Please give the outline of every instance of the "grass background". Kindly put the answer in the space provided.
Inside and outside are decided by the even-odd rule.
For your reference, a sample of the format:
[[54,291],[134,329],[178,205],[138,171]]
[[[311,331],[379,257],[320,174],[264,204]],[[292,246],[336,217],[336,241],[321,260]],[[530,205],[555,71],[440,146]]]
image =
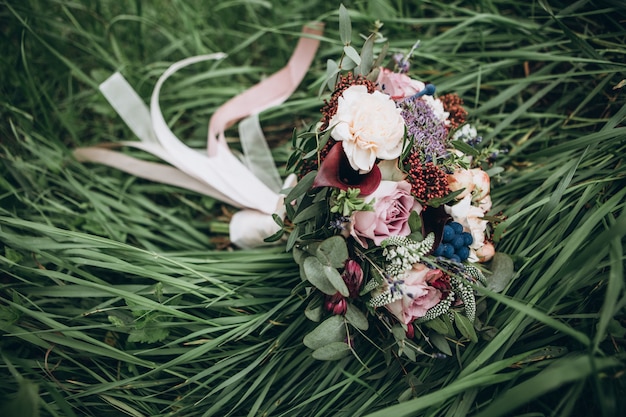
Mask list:
[[521,1],[483,0],[446,2],[389,0],[344,2],[351,11],[356,46],[380,18],[392,51],[405,51],[420,38],[410,75],[436,83],[439,93],[458,92],[487,142],[510,150],[497,161],[504,169],[493,182],[494,212],[503,211],[508,219],[497,228],[498,249],[514,257],[517,274],[502,294],[484,293],[480,342],[458,345],[453,357],[444,360],[422,357],[414,364],[394,359],[387,363],[378,352],[364,352],[359,361],[313,362],[300,340],[312,326],[304,317],[299,276],[289,255],[276,248],[242,252],[228,250],[224,231],[231,209],[195,193],[140,180],[102,166],[78,164],[70,153],[77,146],[132,138],[130,132],[97,91],[97,85],[118,69],[146,100],[158,76],[173,62],[191,55],[223,51],[229,55],[225,61],[195,65],[168,81],[162,94],[162,107],[173,130],[191,146],[203,146],[210,114],[224,101],[282,67],[292,51],[301,25],[310,20],[324,20],[327,30],[310,74],[286,105],[262,113],[261,120],[279,163],[289,154],[285,145],[293,127],[302,128],[316,119],[322,99],[317,96],[326,60],[340,55],[336,3],[329,1],[198,1],[28,0],[0,2],[0,324],[1,412],[7,416],[255,416],[466,416],[617,416],[626,409],[624,363],[626,321],[624,281],[626,106],[626,11],[621,1]]

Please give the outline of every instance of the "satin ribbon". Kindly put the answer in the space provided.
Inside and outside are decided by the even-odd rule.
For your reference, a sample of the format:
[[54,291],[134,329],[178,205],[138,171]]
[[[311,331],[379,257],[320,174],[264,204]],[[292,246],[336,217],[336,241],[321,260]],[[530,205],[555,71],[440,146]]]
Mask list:
[[[273,212],[283,216],[283,197],[280,193],[281,181],[258,121],[258,114],[265,109],[281,104],[292,94],[305,76],[319,46],[319,40],[307,36],[301,37],[287,65],[268,78],[226,102],[213,114],[209,123],[206,153],[188,147],[176,137],[167,125],[160,109],[159,96],[162,86],[171,75],[184,67],[208,60],[222,59],[226,56],[221,53],[188,58],[171,65],[157,81],[148,108],[120,73],[116,73],[100,85],[100,89],[111,105],[140,140],[106,144],[76,149],[73,154],[80,161],[101,163],[143,178],[184,188],[205,194],[241,209],[232,219],[230,225],[230,240],[239,247],[248,248],[262,244],[264,238],[274,233],[278,228],[272,218]],[[228,148],[224,131],[245,117],[239,127],[240,137],[244,154],[241,160]],[[141,149],[158,157],[170,165],[139,160],[111,149],[119,146],[127,146]],[[323,33],[323,23],[314,23],[303,28],[302,34],[319,35]]]

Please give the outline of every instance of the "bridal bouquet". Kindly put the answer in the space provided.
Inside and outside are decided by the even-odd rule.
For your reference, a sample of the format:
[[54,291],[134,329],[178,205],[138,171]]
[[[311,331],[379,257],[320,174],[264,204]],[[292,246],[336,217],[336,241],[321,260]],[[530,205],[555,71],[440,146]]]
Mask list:
[[320,122],[293,138],[294,151],[288,165],[300,180],[285,198],[286,220],[275,217],[281,228],[269,241],[288,235],[286,246],[299,265],[302,279],[309,283],[307,317],[321,324],[304,338],[304,344],[314,350],[313,357],[332,361],[356,351],[357,340],[366,339],[386,351],[387,339],[409,358],[415,360],[416,353],[425,351],[415,341],[423,339],[445,354],[452,354],[446,340],[460,334],[464,340],[477,341],[474,325],[477,307],[474,287],[486,281],[480,265],[494,257],[494,246],[490,239],[491,219],[490,177],[484,168],[493,156],[493,150],[477,150],[481,138],[466,120],[467,112],[456,94],[437,96],[434,85],[408,76],[410,55],[395,54],[390,67],[381,67],[384,51],[373,62],[375,33],[367,39],[360,54],[349,42],[349,18],[344,8],[340,13],[340,30],[345,46],[340,62],[329,61],[326,83],[333,93],[322,108]]
[[[159,93],[170,75],[197,62],[224,59],[221,53],[187,58],[170,66],[157,82],[148,108],[119,72],[100,85],[100,90],[140,139],[77,149],[74,155],[81,161],[100,162],[142,177],[203,193],[240,209],[230,220],[230,240],[240,248],[253,248],[264,242],[282,242],[292,252],[307,290],[308,306],[303,314],[320,324],[303,339],[317,359],[334,360],[359,351],[366,339],[385,352],[397,345],[396,353],[415,359],[416,353],[451,354],[450,342],[477,341],[475,288],[486,280],[481,265],[495,256],[491,235],[494,218],[487,215],[491,207],[489,166],[498,150],[478,146],[482,139],[467,121],[461,98],[454,94],[437,95],[434,85],[408,76],[412,51],[394,56],[389,67],[383,67],[387,48],[376,51],[380,34],[376,32],[367,38],[360,53],[351,44],[351,25],[348,13],[342,5],[339,15],[343,55],[338,62],[329,60],[323,87],[328,86],[333,93],[321,109],[321,120],[293,138],[294,151],[287,165],[293,173],[282,183],[259,124],[258,112],[287,100],[305,75],[314,57],[324,25],[317,23],[307,26],[289,62],[283,69],[223,104],[211,117],[208,130],[207,150],[189,149],[170,129],[159,107]],[[140,160],[110,149],[120,146],[136,147],[165,160],[169,165]],[[233,152],[227,144],[225,131],[238,121],[242,153]]]

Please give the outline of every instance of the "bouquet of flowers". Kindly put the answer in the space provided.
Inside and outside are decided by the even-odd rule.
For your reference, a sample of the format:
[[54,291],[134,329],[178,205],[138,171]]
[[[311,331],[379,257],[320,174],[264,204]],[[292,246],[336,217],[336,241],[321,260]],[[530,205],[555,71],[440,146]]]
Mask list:
[[[490,236],[495,217],[486,216],[491,207],[489,171],[483,170],[500,151],[475,146],[482,141],[475,128],[468,124],[461,99],[455,94],[436,96],[435,86],[408,76],[413,47],[406,55],[395,54],[389,68],[381,66],[386,55],[386,46],[374,57],[380,34],[376,30],[366,40],[360,53],[351,44],[351,22],[347,11],[342,5],[339,12],[343,54],[339,62],[329,61],[324,83],[333,93],[321,110],[321,120],[305,132],[294,134],[292,142],[295,149],[287,164],[292,173],[282,185],[258,122],[257,113],[285,100],[296,88],[313,60],[323,25],[316,23],[304,28],[304,33],[314,36],[302,38],[285,68],[219,107],[210,120],[207,155],[189,148],[172,133],[159,108],[159,95],[162,85],[174,72],[198,62],[223,59],[224,53],[187,58],[172,65],[158,80],[148,109],[119,72],[100,85],[101,91],[142,141],[127,141],[75,150],[78,160],[104,163],[138,176],[198,191],[241,209],[230,221],[230,241],[243,248],[252,248],[260,244],[285,240],[308,287],[306,317],[322,323],[304,338],[304,344],[314,350],[314,358],[332,360],[355,352],[357,333],[379,346],[375,339],[392,337],[392,344],[411,359],[424,349],[411,341],[421,337],[444,354],[452,354],[447,339],[459,333],[467,340],[478,340],[474,325],[477,309],[474,286],[486,281],[480,263],[488,261],[495,255]],[[166,160],[170,165],[139,160],[109,149],[118,146],[133,146]],[[244,155],[238,155],[229,148],[224,131],[241,119],[239,129]]]
[[[340,62],[329,61],[326,83],[333,92],[321,110],[321,120],[307,131],[293,137],[294,151],[288,165],[300,181],[285,197],[286,219],[276,218],[281,228],[269,241],[288,234],[287,245],[299,265],[302,279],[308,282],[310,303],[304,314],[321,324],[303,339],[317,359],[334,360],[355,352],[354,337],[360,335],[378,345],[374,338],[391,339],[400,352],[413,359],[424,350],[412,341],[422,337],[444,353],[451,354],[445,338],[460,333],[466,340],[477,341],[474,325],[477,307],[473,286],[486,282],[480,265],[494,257],[494,244],[489,240],[494,218],[486,216],[491,207],[489,173],[482,168],[494,157],[494,150],[476,150],[481,138],[466,120],[467,113],[457,94],[435,95],[435,86],[407,76],[410,55],[418,44],[407,55],[395,54],[390,68],[381,67],[384,51],[373,61],[376,32],[367,39],[360,54],[349,42],[350,18],[343,8],[340,12],[340,32],[346,45]],[[377,330],[369,331],[373,320]]]

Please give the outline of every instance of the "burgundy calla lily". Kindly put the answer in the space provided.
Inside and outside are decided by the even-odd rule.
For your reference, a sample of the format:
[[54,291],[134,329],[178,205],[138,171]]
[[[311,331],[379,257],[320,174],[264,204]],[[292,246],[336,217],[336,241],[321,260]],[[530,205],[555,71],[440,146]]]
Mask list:
[[438,247],[442,240],[443,236],[443,230],[445,225],[451,217],[446,213],[443,205],[438,207],[428,207],[421,213],[422,219],[422,233],[424,237],[431,232],[433,232],[435,236],[435,241],[433,247],[433,251]]
[[369,173],[365,174],[360,174],[351,167],[340,142],[337,142],[331,149],[321,164],[312,187],[322,187],[326,186],[335,187],[344,190],[351,188],[358,188],[361,195],[365,196],[373,193],[378,187],[381,181],[382,176],[379,168],[375,165]]

